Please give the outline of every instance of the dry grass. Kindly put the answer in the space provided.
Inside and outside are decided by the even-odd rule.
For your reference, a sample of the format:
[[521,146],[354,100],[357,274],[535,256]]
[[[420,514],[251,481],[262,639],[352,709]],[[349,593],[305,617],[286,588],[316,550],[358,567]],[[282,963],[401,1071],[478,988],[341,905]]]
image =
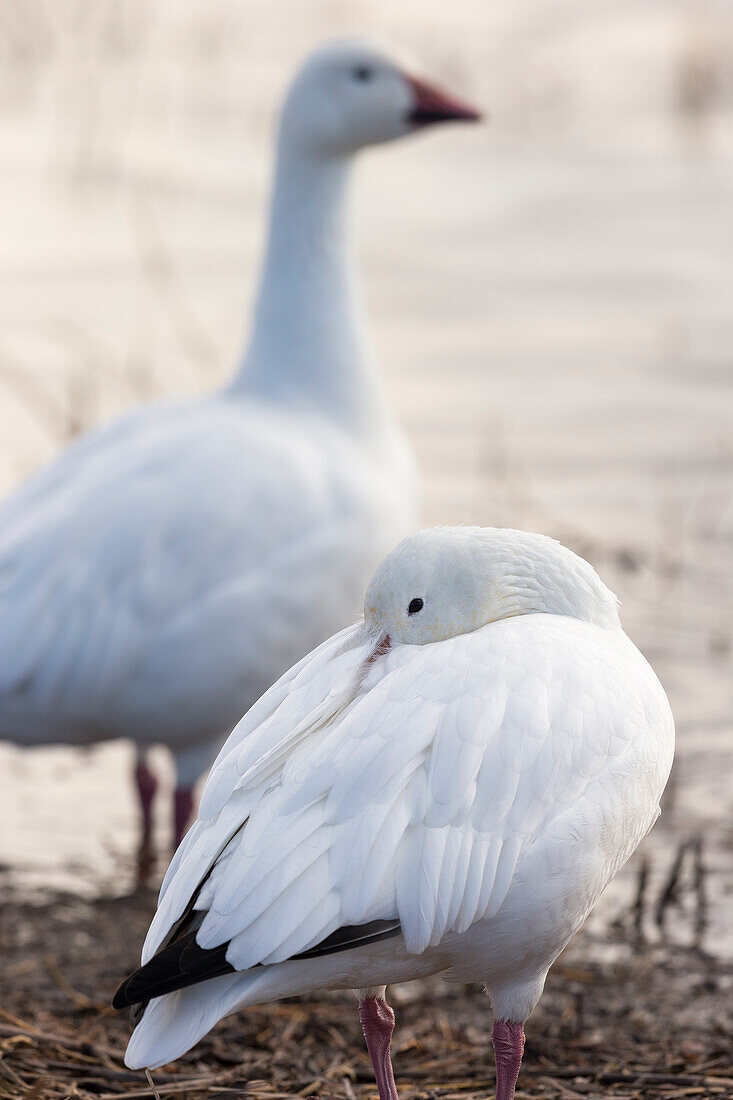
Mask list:
[[[530,1023],[519,1097],[648,1098],[733,1097],[733,1074],[729,1054],[733,1032],[730,998],[733,971],[697,951],[674,948],[635,948],[622,942],[602,945],[586,941],[568,952],[552,971],[544,998]],[[120,978],[135,964],[154,901],[152,892],[88,903],[63,894],[38,905],[10,899],[0,914],[0,947],[5,962],[0,981],[0,1096],[27,1100],[153,1096],[144,1075],[127,1071],[121,1060],[128,1031],[126,1018],[111,1011],[107,1002]],[[190,1054],[153,1076],[160,1097],[212,1098],[233,1096],[373,1099],[376,1095],[351,993],[284,1002],[247,1011],[223,1023]],[[439,981],[395,989],[391,997],[397,1012],[394,1059],[402,1100],[471,1100],[493,1094],[493,1066],[489,1051],[490,1011],[479,988],[453,987]]]

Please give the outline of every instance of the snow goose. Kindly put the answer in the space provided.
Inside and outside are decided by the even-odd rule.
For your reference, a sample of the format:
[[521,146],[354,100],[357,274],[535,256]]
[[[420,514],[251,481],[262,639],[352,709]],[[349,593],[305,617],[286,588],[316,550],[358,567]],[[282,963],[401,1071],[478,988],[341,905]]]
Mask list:
[[385,985],[447,971],[458,981],[483,981],[493,1006],[498,1100],[513,1098],[524,1042],[524,1022],[540,997],[549,967],[583,922],[596,900],[654,823],[672,762],[674,733],[668,701],[651,667],[620,628],[616,599],[586,561],[547,537],[510,530],[445,527],[410,536],[386,557],[367,588],[363,621],[331,638],[274,685],[241,721],[222,750],[205,787],[198,819],[172,861],[142,954],[142,966],[118,989],[115,1006],[135,1005],[137,1022],[125,1056],[129,1068],[161,1066],[185,1052],[221,1018],[247,1005],[323,989],[354,987],[381,1100],[396,1100],[389,1052],[394,1016],[385,999]]
[[151,862],[152,805],[156,782],[145,757],[153,742],[171,747],[176,768],[174,840],[180,842],[192,809],[192,788],[241,714],[296,660],[357,613],[365,583],[385,551],[413,525],[413,474],[404,442],[387,408],[362,337],[348,235],[347,190],[354,154],[364,146],[399,138],[434,122],[478,118],[472,109],[403,70],[399,63],[368,45],[350,43],[321,48],[306,61],[287,95],[280,122],[269,234],[249,350],[235,379],[225,390],[188,403],[163,403],[138,411],[82,439],[6,501],[0,514],[0,737],[25,745],[129,737],[138,747],[136,778],[142,818],[141,869]]

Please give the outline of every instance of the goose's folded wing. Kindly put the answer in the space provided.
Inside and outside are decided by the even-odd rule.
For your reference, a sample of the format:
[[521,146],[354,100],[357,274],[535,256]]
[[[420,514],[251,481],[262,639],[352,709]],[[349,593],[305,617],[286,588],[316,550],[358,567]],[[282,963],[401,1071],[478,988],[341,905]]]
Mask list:
[[162,884],[159,905],[143,949],[143,963],[153,955],[185,911],[190,900],[217,860],[223,864],[223,851],[248,819],[271,782],[276,781],[290,752],[347,706],[359,688],[359,673],[372,645],[360,623],[336,634],[295,665],[254,704],[237,725],[219,753],[202,794],[198,817],[176,852]]
[[[169,881],[143,956],[149,960],[187,908],[197,911],[197,946],[221,953],[235,970],[279,962],[312,950],[342,928],[356,928],[374,921],[399,922],[408,951],[419,952],[501,909],[520,858],[553,819],[577,806],[609,761],[624,754],[648,718],[634,697],[632,668],[606,631],[570,624],[564,635],[553,623],[546,637],[534,616],[532,627],[519,619],[434,645],[396,648],[378,663],[331,719],[323,709],[324,683],[312,686],[312,704],[302,708],[294,699],[290,723],[286,719],[287,686],[281,683],[261,706],[272,711],[258,729],[259,714],[248,715],[247,739],[236,733],[212,776],[203,805],[217,816],[199,824]],[[292,737],[275,738],[259,764],[253,762],[273,732],[290,725]],[[305,693],[310,673],[306,662],[295,676]],[[237,754],[244,753],[246,768],[236,766]],[[308,728],[306,714],[318,717]]]

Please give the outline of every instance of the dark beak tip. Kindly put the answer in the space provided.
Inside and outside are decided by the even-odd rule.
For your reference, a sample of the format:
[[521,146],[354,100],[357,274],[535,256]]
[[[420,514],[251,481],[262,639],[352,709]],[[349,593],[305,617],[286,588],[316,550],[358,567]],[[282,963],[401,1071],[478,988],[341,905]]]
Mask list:
[[414,101],[409,117],[410,122],[417,126],[423,126],[427,124],[453,121],[478,122],[482,120],[483,114],[471,105],[455,97],[449,93],[420,78],[407,75],[406,80],[413,93]]
[[468,108],[463,114],[455,116],[457,121],[477,122],[481,122],[485,121],[487,117],[483,112],[473,108]]
[[471,109],[465,109],[441,110],[416,107],[409,115],[409,121],[418,127],[436,123],[451,122],[465,122],[476,123],[484,121],[484,116],[481,112]]

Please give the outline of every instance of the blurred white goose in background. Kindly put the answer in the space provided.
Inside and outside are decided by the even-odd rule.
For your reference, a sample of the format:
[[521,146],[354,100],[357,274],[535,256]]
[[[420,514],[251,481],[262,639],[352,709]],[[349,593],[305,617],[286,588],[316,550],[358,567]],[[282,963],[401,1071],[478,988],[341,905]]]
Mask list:
[[367,578],[382,555],[414,522],[413,472],[404,442],[390,414],[363,339],[348,235],[347,190],[354,155],[361,147],[402,137],[432,122],[478,118],[473,110],[404,71],[392,58],[365,44],[341,44],[317,50],[297,74],[282,110],[267,248],[249,349],[235,379],[226,389],[192,402],[159,404],[140,410],[81,440],[17,491],[0,509],[0,737],[26,745],[130,737],[138,746],[136,777],[142,817],[141,870],[151,863],[152,803],[157,781],[146,763],[147,747],[161,742],[174,752],[176,774],[174,838],[179,843],[192,811],[192,788],[236,720],[291,663],[355,616]]
[[486,528],[443,528],[408,537],[379,567],[366,592],[364,621],[339,633],[294,667],[251,709],[232,733],[207,781],[198,819],[171,863],[138,970],[119,989],[114,1004],[138,1006],[125,1062],[132,1068],[160,1066],[183,1054],[221,1018],[245,1006],[324,988],[353,988],[382,1100],[397,1098],[389,1052],[394,1016],[385,999],[385,986],[448,970],[454,980],[484,982],[493,1004],[498,1100],[513,1098],[524,1042],[523,1023],[539,999],[549,967],[585,919],[596,900],[654,823],[673,758],[674,728],[667,699],[652,669],[621,629],[616,599],[585,561],[545,536]]

